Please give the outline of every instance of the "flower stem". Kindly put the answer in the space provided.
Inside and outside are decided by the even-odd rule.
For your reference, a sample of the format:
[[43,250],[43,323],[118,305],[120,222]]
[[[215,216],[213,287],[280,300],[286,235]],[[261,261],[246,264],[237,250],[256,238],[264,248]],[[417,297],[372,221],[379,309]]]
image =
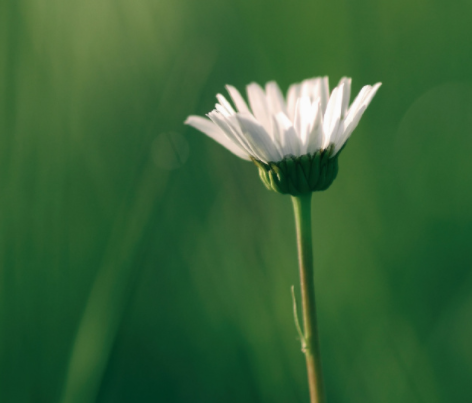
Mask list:
[[301,289],[303,317],[304,330],[302,344],[306,360],[311,403],[325,403],[325,395],[321,363],[315,301],[314,277],[313,262],[312,240],[311,217],[311,203],[312,193],[299,196],[292,196],[292,200],[294,209],[296,226],[298,249]]

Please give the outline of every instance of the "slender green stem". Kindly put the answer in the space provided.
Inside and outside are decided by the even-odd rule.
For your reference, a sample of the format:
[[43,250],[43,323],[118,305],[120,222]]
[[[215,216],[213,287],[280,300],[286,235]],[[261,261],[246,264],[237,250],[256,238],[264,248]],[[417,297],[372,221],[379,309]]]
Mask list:
[[304,331],[304,341],[304,351],[306,358],[307,369],[311,403],[325,403],[325,395],[321,363],[316,313],[314,279],[312,241],[311,216],[311,200],[312,194],[310,194],[299,196],[292,196],[295,215],[297,238],[300,275],[303,317]]

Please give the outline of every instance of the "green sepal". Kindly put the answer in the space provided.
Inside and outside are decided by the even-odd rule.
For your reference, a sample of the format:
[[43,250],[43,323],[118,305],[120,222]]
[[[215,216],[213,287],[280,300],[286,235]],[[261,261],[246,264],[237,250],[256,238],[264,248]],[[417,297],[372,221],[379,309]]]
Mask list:
[[328,161],[327,171],[326,176],[326,181],[324,185],[320,190],[325,190],[329,188],[337,176],[339,167],[338,166],[338,155],[337,153],[334,157],[330,157]]
[[290,156],[291,157],[286,157],[284,160],[286,164],[288,177],[289,177],[292,183],[295,187],[296,188],[298,187],[298,183],[296,169],[296,162],[294,158]]
[[312,189],[316,188],[318,181],[319,183],[320,172],[320,168],[321,152],[319,149],[314,155],[310,170],[309,181],[310,188]]
[[329,157],[328,157],[325,164],[323,166],[322,164],[321,173],[321,180],[319,184],[318,185],[319,190],[324,190],[328,188],[330,184],[329,177]]
[[321,190],[325,188],[326,184],[327,174],[327,168],[329,157],[329,153],[328,149],[323,152],[323,154],[320,163],[320,179],[317,185],[317,188]]
[[269,171],[269,173],[270,183],[274,191],[278,192],[279,193],[285,194],[285,192],[283,192],[278,183],[278,181],[275,173],[273,172],[275,171]]
[[296,169],[298,184],[297,188],[299,189],[300,193],[307,193],[311,192],[311,190],[301,164],[302,163],[297,163],[296,165]]
[[289,177],[288,184],[289,191],[288,193],[294,196],[300,195],[301,194],[295,186],[290,178]]
[[252,162],[260,169],[264,169],[262,170],[267,171],[267,165],[261,161],[258,160],[252,157],[251,158]]
[[259,168],[259,175],[262,181],[268,190],[272,190],[267,172],[262,168]]
[[279,166],[279,165],[273,162],[269,163],[269,164],[272,170],[273,171],[274,171],[277,176],[277,184],[280,188],[284,194],[288,192],[288,185],[286,175]]
[[283,160],[276,163],[275,163],[282,171],[284,175],[286,175],[288,174],[288,170],[286,162],[286,159],[283,159]]
[[311,163],[311,159],[309,154],[306,154],[300,157],[299,158],[299,162],[301,165],[303,169],[304,175],[305,173],[305,178],[308,180],[310,173]]

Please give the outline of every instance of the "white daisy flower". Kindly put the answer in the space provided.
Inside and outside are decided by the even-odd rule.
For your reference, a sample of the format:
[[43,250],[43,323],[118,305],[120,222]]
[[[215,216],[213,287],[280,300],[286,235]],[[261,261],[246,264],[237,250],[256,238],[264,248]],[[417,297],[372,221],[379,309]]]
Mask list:
[[[185,123],[203,132],[241,158],[254,161],[259,168],[265,170],[270,184],[270,170],[275,176],[280,175],[274,165],[285,171],[284,167],[293,160],[304,169],[309,190],[300,191],[300,186],[295,186],[295,175],[291,184],[296,194],[320,189],[320,177],[317,185],[309,185],[310,171],[313,167],[316,154],[318,157],[318,176],[323,176],[323,165],[328,170],[329,160],[334,160],[352,133],[381,84],[364,86],[350,107],[351,78],[342,78],[330,95],[329,90],[328,77],[317,77],[294,84],[289,87],[286,99],[275,81],[268,82],[264,89],[254,82],[247,86],[248,105],[236,88],[227,84],[226,88],[234,104],[236,111],[223,95],[217,94],[218,103],[208,115],[209,119],[197,116],[189,116]],[[307,163],[302,164],[300,158],[306,156]],[[285,174],[290,176],[290,168]],[[288,190],[281,193],[294,193]],[[321,187],[326,188],[326,182]]]

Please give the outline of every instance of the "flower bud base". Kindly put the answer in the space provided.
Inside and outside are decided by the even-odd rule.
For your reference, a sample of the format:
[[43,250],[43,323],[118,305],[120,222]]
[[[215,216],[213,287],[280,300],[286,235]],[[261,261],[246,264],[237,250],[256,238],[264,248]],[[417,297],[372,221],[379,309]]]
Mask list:
[[282,194],[289,194],[293,196],[297,196],[317,191],[326,190],[332,183],[337,176],[338,168],[338,154],[331,158],[334,148],[332,144],[331,146],[324,150],[319,150],[313,154],[306,154],[299,157],[291,156],[286,156],[282,161],[265,163],[255,159],[252,159],[259,170],[259,174],[262,181],[267,188]]

